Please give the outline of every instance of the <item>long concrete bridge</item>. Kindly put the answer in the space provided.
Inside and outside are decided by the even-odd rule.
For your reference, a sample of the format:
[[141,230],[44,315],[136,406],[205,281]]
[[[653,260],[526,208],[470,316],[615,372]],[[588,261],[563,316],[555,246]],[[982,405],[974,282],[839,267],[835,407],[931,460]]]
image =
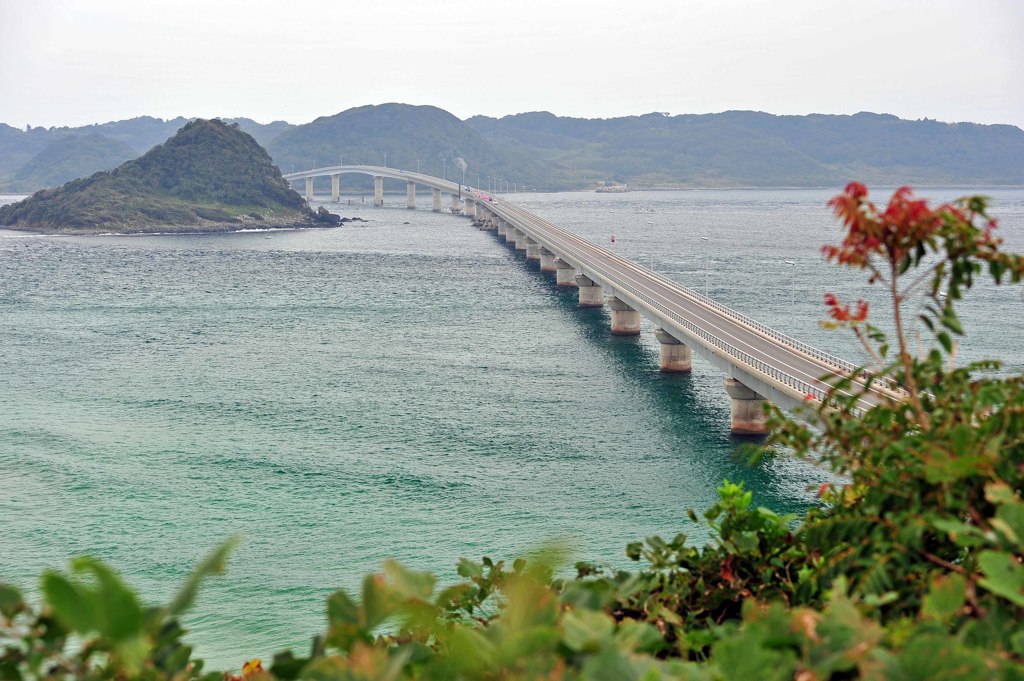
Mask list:
[[[690,372],[694,351],[726,374],[724,385],[731,402],[731,430],[737,434],[765,434],[766,422],[763,404],[766,399],[786,410],[822,400],[836,379],[850,376],[857,366],[783,334],[655,272],[588,241],[504,199],[435,177],[391,168],[369,166],[335,166],[284,175],[291,182],[305,180],[306,197],[311,200],[313,177],[332,177],[332,200],[339,201],[339,175],[351,172],[375,177],[375,206],[383,205],[383,179],[404,180],[407,184],[406,207],[416,208],[416,185],[432,188],[434,210],[441,210],[441,194],[451,195],[453,212],[465,212],[479,229],[493,231],[529,259],[539,261],[540,272],[555,274],[557,285],[577,288],[580,308],[608,307],[613,335],[639,335],[643,316],[653,322],[660,347],[660,369],[664,372]],[[884,397],[901,398],[892,385],[876,383],[871,391],[859,399],[859,408],[869,409]]]

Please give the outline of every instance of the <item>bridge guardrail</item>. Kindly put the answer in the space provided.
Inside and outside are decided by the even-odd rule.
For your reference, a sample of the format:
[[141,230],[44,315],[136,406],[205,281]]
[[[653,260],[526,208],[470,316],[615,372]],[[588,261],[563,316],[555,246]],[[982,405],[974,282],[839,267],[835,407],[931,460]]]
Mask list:
[[[663,276],[653,272],[652,274],[694,300],[756,330],[781,344],[796,349],[825,364],[830,365],[846,373],[852,373],[860,367],[851,362],[842,359],[782,333],[710,298]],[[906,391],[899,384],[887,377],[878,377],[867,371],[861,373],[866,377],[874,375],[874,380],[889,390],[905,395]],[[586,241],[543,219],[539,218],[546,225],[579,241]],[[644,268],[615,254],[609,253],[608,255],[636,267]]]
[[827,392],[819,387],[791,376],[739,349],[687,320],[680,315],[668,309],[663,305],[646,294],[640,292],[628,285],[618,285],[618,287],[627,291],[650,307],[654,308],[661,314],[668,317],[691,333],[743,363],[783,384],[801,392],[805,395],[810,395],[820,401],[825,399]]

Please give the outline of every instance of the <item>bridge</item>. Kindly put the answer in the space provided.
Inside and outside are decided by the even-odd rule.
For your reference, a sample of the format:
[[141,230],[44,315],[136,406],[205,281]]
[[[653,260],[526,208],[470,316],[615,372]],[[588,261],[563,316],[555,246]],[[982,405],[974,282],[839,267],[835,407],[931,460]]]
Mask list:
[[[724,387],[731,401],[731,431],[736,434],[760,435],[766,433],[765,399],[788,411],[802,405],[821,401],[837,379],[849,377],[857,367],[853,364],[779,332],[655,272],[588,241],[504,199],[459,184],[423,174],[376,166],[334,166],[283,175],[290,182],[305,180],[306,197],[311,200],[313,177],[332,177],[332,200],[339,201],[339,176],[350,172],[375,177],[375,206],[383,205],[383,182],[385,178],[407,182],[406,207],[416,208],[416,185],[431,187],[434,211],[440,210],[441,194],[451,195],[451,210],[471,216],[479,229],[492,231],[530,259],[538,261],[541,273],[554,273],[557,285],[577,288],[580,308],[608,308],[612,335],[639,335],[642,316],[654,323],[660,347],[659,362],[662,372],[678,373],[691,371],[694,352],[725,373]],[[893,385],[876,383],[869,392],[859,398],[858,407],[866,411],[884,399],[901,399]]]

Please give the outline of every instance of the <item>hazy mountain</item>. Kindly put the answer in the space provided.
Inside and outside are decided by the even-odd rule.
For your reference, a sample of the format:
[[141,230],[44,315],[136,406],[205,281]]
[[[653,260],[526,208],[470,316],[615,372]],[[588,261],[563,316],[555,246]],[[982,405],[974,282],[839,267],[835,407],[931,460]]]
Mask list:
[[298,194],[290,189],[265,151],[246,132],[217,120],[196,120],[185,125],[175,136],[136,159],[127,162],[112,171],[97,173],[88,178],[75,180],[58,189],[44,190],[21,202],[0,207],[0,224],[26,230],[49,232],[126,232],[211,230],[249,226],[313,226],[317,218]]
[[[599,182],[627,183],[635,187],[837,186],[854,179],[876,184],[1024,185],[1024,131],[1014,126],[903,120],[886,114],[782,116],[746,111],[670,116],[658,113],[607,119],[566,118],[542,111],[495,118],[479,116],[463,121],[437,107],[388,104],[354,108],[298,126],[283,121],[261,124],[245,118],[233,120],[265,147],[283,171],[338,164],[383,164],[386,152],[388,166],[421,171],[462,180],[457,158],[467,162],[466,183],[487,187],[489,175],[548,190],[594,187]],[[13,190],[15,176],[32,177],[31,170],[20,171],[47,146],[69,135],[99,134],[124,143],[140,153],[175,133],[187,120],[141,117],[77,128],[33,128],[23,131],[0,123],[0,190]],[[343,176],[347,188],[370,188],[371,179],[358,176]],[[68,157],[68,167],[85,168],[87,163]],[[327,178],[318,181],[321,192],[328,188]]]
[[[307,169],[316,166],[336,165],[343,159],[346,164],[384,165],[386,153],[388,166],[422,172],[462,181],[462,171],[457,169],[458,159],[463,159],[467,166],[465,182],[474,185],[486,185],[488,175],[506,177],[519,176],[525,181],[540,174],[539,166],[509,148],[500,153],[474,129],[448,112],[433,106],[416,106],[392,103],[376,106],[363,106],[320,118],[282,133],[267,146],[268,151],[283,171]],[[342,180],[352,186],[370,186],[368,177],[346,176]]]
[[[146,116],[78,127],[38,127],[22,130],[0,123],[0,191],[29,191],[56,186],[69,179],[87,176],[98,170],[110,169],[125,159],[139,155],[170,138],[190,120],[182,116],[167,120]],[[70,137],[82,137],[96,135],[118,142],[132,149],[132,153],[112,163],[94,164],[92,159],[97,155],[96,144],[83,143],[77,147],[64,141],[62,161],[64,169],[54,167],[52,171],[53,179],[47,179],[33,169],[24,167],[46,148]],[[282,121],[262,125],[245,117],[226,121],[237,122],[241,130],[251,135],[263,145],[280,133],[295,126]]]
[[96,133],[81,135],[70,134],[59,138],[45,147],[17,171],[11,184],[11,189],[31,191],[43,187],[54,187],[80,177],[84,177],[102,170],[109,170],[138,155],[133,148],[122,142]]
[[734,111],[715,114],[667,116],[659,113],[611,119],[582,119],[558,117],[546,112],[528,113],[498,119],[479,116],[466,121],[498,149],[530,154],[562,170],[552,178],[557,185],[611,181],[649,187],[692,186],[835,186],[854,178],[871,183],[1024,185],[1024,132],[1015,126],[904,120],[885,114],[778,116],[758,112]]
[[280,134],[297,126],[284,121],[276,121],[266,124],[262,124],[247,118],[224,118],[224,122],[237,124],[242,131],[250,135],[262,146],[266,148],[269,143]]

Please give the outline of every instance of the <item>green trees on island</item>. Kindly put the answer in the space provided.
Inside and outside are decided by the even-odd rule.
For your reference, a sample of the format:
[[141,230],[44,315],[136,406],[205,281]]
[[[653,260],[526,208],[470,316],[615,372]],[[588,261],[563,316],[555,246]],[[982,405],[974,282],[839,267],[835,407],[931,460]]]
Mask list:
[[302,197],[290,188],[266,152],[246,133],[223,121],[198,119],[188,123],[175,135],[137,159],[130,160],[109,172],[101,172],[68,183],[60,188],[41,191],[21,202],[0,207],[0,224],[20,229],[47,231],[182,231],[211,226],[222,229],[224,225],[312,226],[317,219]]
[[[982,197],[931,208],[902,188],[883,209],[872,204],[863,185],[853,184],[831,202],[846,230],[842,241],[824,254],[841,265],[862,268],[892,299],[894,335],[889,338],[870,322],[866,302],[850,306],[828,296],[829,324],[853,330],[869,350],[875,363],[836,385],[824,401],[806,403],[808,426],[771,409],[772,434],[758,456],[792,455],[814,459],[834,469],[842,481],[819,489],[820,501],[800,520],[752,506],[752,494],[736,484],[722,483],[719,501],[702,514],[715,540],[701,549],[687,545],[685,536],[648,538],[627,547],[627,555],[643,565],[636,571],[615,571],[587,563],[577,564],[575,579],[554,578],[563,556],[551,549],[512,563],[460,560],[457,583],[439,588],[436,577],[387,561],[380,574],[365,577],[359,594],[338,591],[328,599],[326,628],[300,658],[288,650],[267,661],[250,660],[235,679],[593,679],[597,680],[714,679],[1023,679],[1024,670],[1024,377],[999,375],[995,361],[953,367],[954,340],[962,331],[955,306],[980,277],[1017,283],[1024,275],[1024,258],[1003,251]],[[70,575],[49,571],[42,576],[42,605],[31,608],[11,586],[0,586],[0,678],[223,678],[192,659],[176,617],[194,600],[201,579],[223,568],[230,544],[213,553],[167,607],[146,607],[109,567],[86,557],[73,561]],[[933,333],[933,346],[920,353],[910,343],[908,300],[925,298],[923,323]],[[864,413],[856,405],[865,384],[884,383],[890,398]]]

